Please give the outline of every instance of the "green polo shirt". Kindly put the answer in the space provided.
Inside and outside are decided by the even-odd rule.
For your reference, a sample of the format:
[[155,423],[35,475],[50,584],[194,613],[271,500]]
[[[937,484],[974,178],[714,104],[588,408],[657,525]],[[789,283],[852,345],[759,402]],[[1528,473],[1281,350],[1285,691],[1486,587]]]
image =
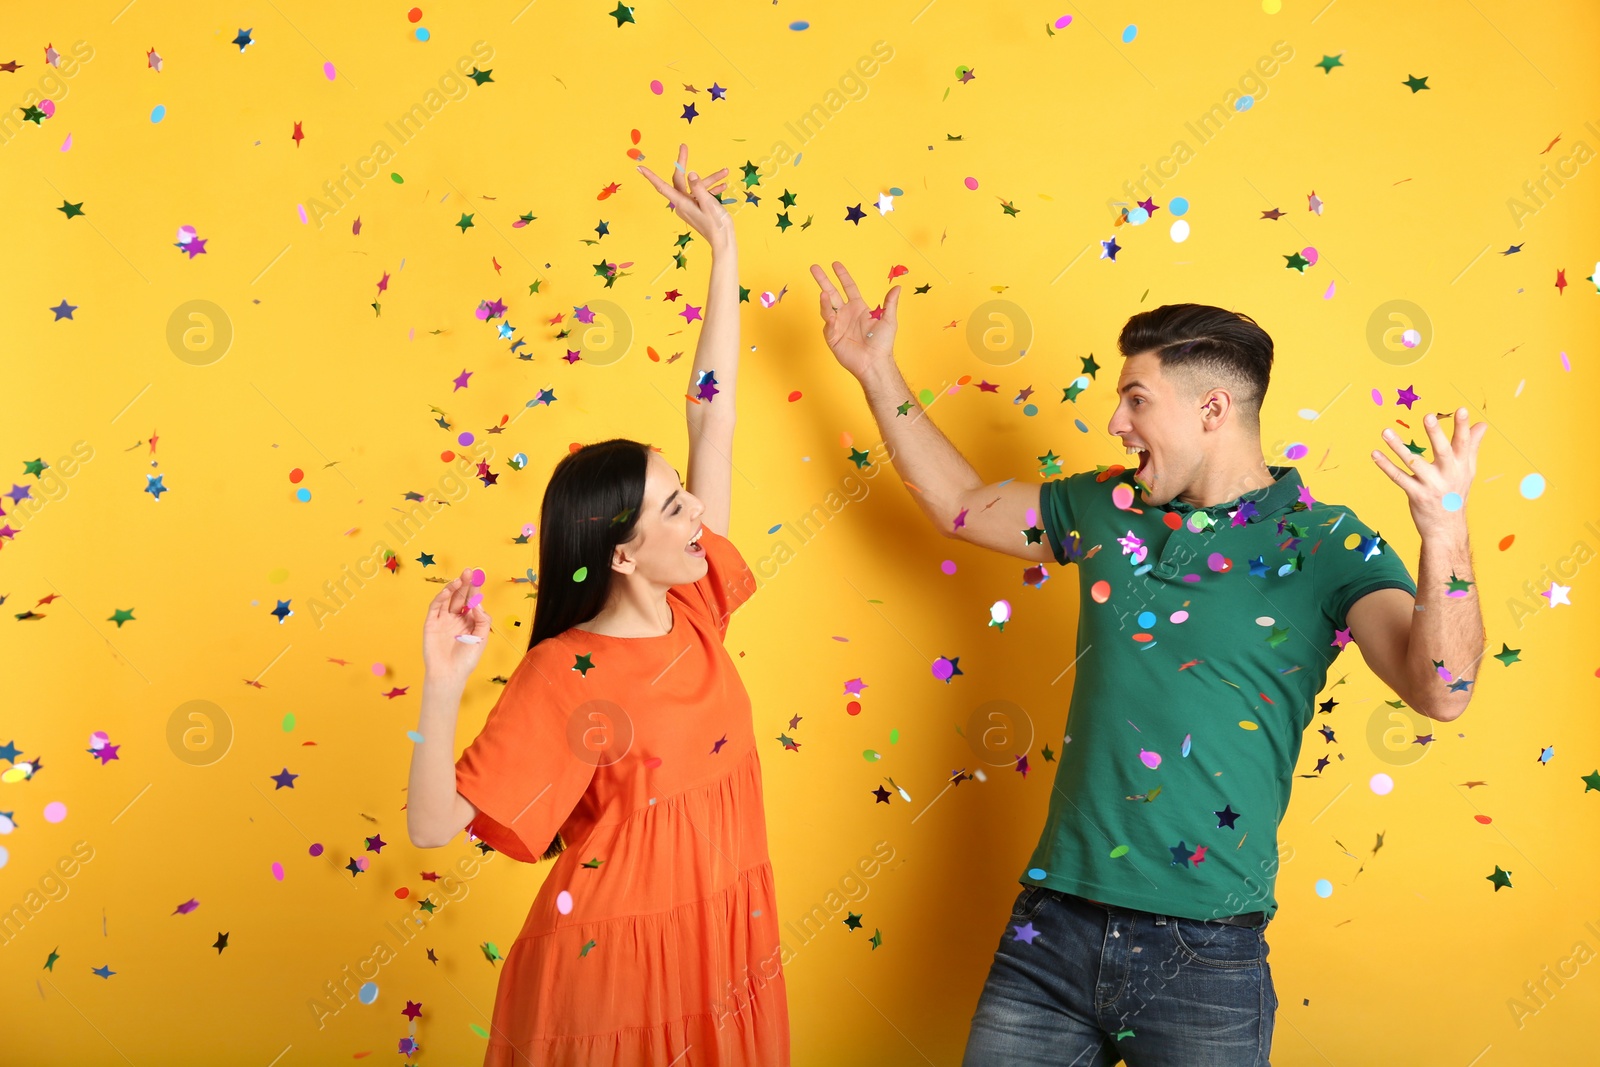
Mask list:
[[[1313,500],[1294,467],[1268,466],[1276,483],[1215,506],[1197,509],[1179,501],[1155,507],[1138,504],[1131,470],[1109,477],[1091,471],[1044,483],[1040,496],[1041,523],[1057,562],[1078,564],[1081,604],[1071,702],[1045,828],[1022,881],[1116,905],[1195,919],[1276,910],[1277,828],[1287,806],[1296,762],[1330,666],[1348,641],[1346,614],[1356,599],[1378,589],[1417,589],[1396,551],[1346,507]],[[1333,741],[1331,719],[1312,741],[1319,751]]]

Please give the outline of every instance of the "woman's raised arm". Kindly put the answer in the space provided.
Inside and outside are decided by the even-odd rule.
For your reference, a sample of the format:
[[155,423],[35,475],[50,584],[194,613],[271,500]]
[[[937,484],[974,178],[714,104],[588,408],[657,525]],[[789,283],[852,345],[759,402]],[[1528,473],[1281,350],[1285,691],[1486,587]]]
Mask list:
[[681,145],[670,186],[642,165],[638,169],[670,201],[675,212],[708,241],[712,260],[702,326],[686,396],[686,418],[689,435],[689,454],[686,487],[704,506],[703,522],[717,533],[728,535],[731,510],[732,454],[739,347],[737,252],[733,221],[719,197],[726,184],[727,168],[703,177],[687,169],[687,147]]

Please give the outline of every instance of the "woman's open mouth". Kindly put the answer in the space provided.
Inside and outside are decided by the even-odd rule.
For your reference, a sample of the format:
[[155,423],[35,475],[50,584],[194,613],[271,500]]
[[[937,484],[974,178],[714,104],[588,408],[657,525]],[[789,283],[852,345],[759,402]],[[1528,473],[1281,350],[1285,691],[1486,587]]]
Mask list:
[[697,558],[704,558],[705,551],[700,542],[703,531],[703,526],[687,544],[686,553]]

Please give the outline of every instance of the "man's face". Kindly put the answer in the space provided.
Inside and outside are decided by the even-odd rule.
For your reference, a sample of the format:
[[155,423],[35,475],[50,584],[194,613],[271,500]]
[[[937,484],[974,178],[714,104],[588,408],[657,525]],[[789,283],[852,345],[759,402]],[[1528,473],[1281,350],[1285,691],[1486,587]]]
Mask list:
[[1158,506],[1169,502],[1185,491],[1204,466],[1205,453],[1202,415],[1205,395],[1196,396],[1187,378],[1164,374],[1159,360],[1153,353],[1142,353],[1126,358],[1118,383],[1119,403],[1108,424],[1108,432],[1129,446],[1139,446],[1144,451],[1137,456],[1129,456],[1127,463],[1138,463],[1136,482],[1140,488],[1139,503]]

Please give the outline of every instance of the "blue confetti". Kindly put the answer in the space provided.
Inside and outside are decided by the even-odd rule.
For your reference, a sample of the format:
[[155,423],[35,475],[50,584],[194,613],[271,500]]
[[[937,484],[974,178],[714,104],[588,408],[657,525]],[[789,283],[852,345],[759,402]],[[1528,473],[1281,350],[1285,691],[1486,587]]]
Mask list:
[[1081,419],[1075,419],[1074,422],[1075,427],[1081,432],[1084,433],[1090,432],[1087,426]]
[[415,743],[421,743],[424,741],[424,737],[418,731],[412,730],[408,730],[407,733],[408,738]]
[[1189,203],[1186,198],[1180,197],[1174,197],[1169,204],[1169,210],[1173,216],[1177,217],[1185,214],[1189,208]]
[[429,40],[431,36],[430,32],[427,28],[418,26],[415,32],[415,37],[420,42],[425,42]]
[[1122,39],[1123,43],[1131,43],[1135,38],[1138,31],[1136,25],[1130,24],[1122,31]]
[[803,31],[809,28],[810,25],[808,21],[800,20],[789,24],[789,29],[796,31]]
[[160,123],[164,118],[166,114],[166,109],[165,105],[156,105],[151,112],[150,121],[153,123]]
[[769,535],[774,534],[781,529],[783,524],[781,523],[773,526],[767,531]]
[[1244,95],[1239,98],[1235,104],[1236,111],[1242,112],[1251,109],[1254,103],[1254,99],[1252,95]]

